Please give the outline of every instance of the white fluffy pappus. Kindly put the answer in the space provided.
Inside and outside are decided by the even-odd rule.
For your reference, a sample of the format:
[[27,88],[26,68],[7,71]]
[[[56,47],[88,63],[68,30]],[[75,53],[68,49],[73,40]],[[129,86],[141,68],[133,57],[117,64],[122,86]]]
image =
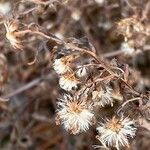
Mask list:
[[94,99],[98,101],[95,102],[95,106],[96,105],[103,107],[107,105],[109,105],[113,106],[113,103],[114,101],[112,97],[112,89],[111,88],[107,86],[105,89],[100,88],[102,89],[99,91],[93,91],[92,96],[93,101]]
[[78,66],[77,75],[78,77],[82,77],[81,78],[86,76],[87,74],[87,68],[83,66]]
[[100,123],[100,125],[101,126],[97,127],[98,134],[97,139],[102,143],[104,147],[108,148],[109,147],[114,147],[118,150],[122,147],[129,147],[129,138],[133,138],[135,136],[137,128],[133,125],[135,125],[135,122],[127,117],[125,119],[123,116],[119,119],[115,117],[114,117],[110,120],[107,119],[105,123]]
[[75,76],[73,75],[75,74],[67,74],[62,76],[61,76],[59,80],[59,84],[61,88],[67,91],[71,91],[72,89],[76,89],[79,82]]
[[22,49],[23,46],[22,45],[20,38],[22,35],[22,33],[18,31],[17,32],[18,26],[17,22],[13,21],[5,21],[4,24],[6,31],[6,37],[8,41],[9,41],[13,48],[18,49]]
[[67,55],[69,56],[63,56],[62,58],[56,59],[54,60],[53,67],[57,74],[64,74],[68,72],[71,72],[72,71],[71,67],[71,63],[75,58],[75,56],[71,55]]
[[99,4],[103,4],[105,0],[95,0],[95,2]]
[[4,14],[4,15],[8,13],[8,11],[9,13],[11,9],[11,5],[10,2],[4,2],[6,1],[2,2],[4,1],[1,2],[0,0],[0,13]]
[[59,103],[58,101],[57,104],[58,108],[57,109],[57,113],[56,124],[62,124],[66,130],[73,134],[77,134],[81,132],[87,131],[89,128],[89,126],[93,124],[94,120],[94,113],[92,111],[92,106],[87,104],[88,103],[84,100],[80,100],[80,101],[73,98],[69,95],[64,95],[63,99],[60,99]]
[[61,74],[63,74],[67,72],[68,70],[69,72],[71,68],[68,66],[67,62],[64,61],[63,58],[59,58],[61,59],[55,59],[54,64],[53,62],[53,67],[56,72],[56,73]]
[[121,45],[121,51],[126,55],[132,55],[135,51],[135,49],[129,46],[130,45],[126,42],[123,42]]

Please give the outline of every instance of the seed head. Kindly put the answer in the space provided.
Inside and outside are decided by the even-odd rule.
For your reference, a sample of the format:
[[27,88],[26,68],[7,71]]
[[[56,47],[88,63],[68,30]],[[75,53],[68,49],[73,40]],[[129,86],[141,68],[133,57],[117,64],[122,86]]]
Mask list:
[[80,66],[79,65],[77,72],[77,76],[83,78],[81,77],[85,77],[87,74],[87,68],[86,68],[83,66],[84,67]]
[[128,55],[132,55],[135,51],[136,50],[127,43],[129,42],[123,42],[121,45],[121,50],[124,54]]
[[90,125],[92,125],[92,124],[94,120],[94,114],[93,114],[91,105],[87,104],[88,103],[84,100],[80,100],[80,101],[75,99],[68,95],[64,95],[64,98],[60,100],[57,104],[58,108],[57,110],[57,114],[56,123],[59,124],[61,123],[67,131],[69,131],[73,134],[78,134],[76,133],[82,132],[88,130]]
[[62,76],[61,76],[59,80],[60,87],[65,90],[67,91],[71,91],[72,89],[76,89],[78,84],[79,83],[77,79],[74,75],[75,74],[66,74]]
[[6,1],[0,1],[0,13],[1,13],[5,15],[10,12],[11,8],[11,5],[9,1],[8,2]]
[[132,16],[134,17],[126,18],[122,19],[121,21],[117,23],[117,31],[121,34],[126,38],[131,38],[134,34],[143,33],[145,29],[144,30],[144,26],[139,20],[136,16]]
[[136,127],[134,127],[135,122],[126,117],[125,119],[123,116],[119,119],[115,117],[114,117],[110,120],[107,119],[105,123],[101,123],[99,127],[97,128],[98,134],[97,139],[106,147],[114,147],[118,149],[118,150],[122,147],[129,147],[129,142],[128,138],[133,138],[135,136],[136,132]]
[[101,88],[100,90],[94,91],[92,93],[92,98],[95,102],[95,105],[99,105],[99,106],[103,107],[107,105],[109,105],[113,106],[113,103],[114,101],[112,97],[112,89],[111,88],[107,86],[105,89]]
[[56,72],[56,73],[61,74],[63,74],[67,72],[71,72],[71,67],[70,69],[71,62],[73,59],[73,57],[71,56],[65,56],[59,59],[55,59],[54,64],[53,62],[53,67]]
[[22,49],[23,46],[22,45],[21,39],[20,39],[22,35],[22,33],[18,31],[17,32],[18,26],[18,24],[14,21],[5,21],[4,23],[6,30],[6,37],[10,43],[13,47],[13,48],[18,49]]

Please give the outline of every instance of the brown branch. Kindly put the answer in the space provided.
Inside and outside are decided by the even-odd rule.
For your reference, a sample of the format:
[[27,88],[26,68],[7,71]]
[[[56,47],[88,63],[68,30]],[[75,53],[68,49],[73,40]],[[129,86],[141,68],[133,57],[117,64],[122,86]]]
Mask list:
[[130,102],[137,101],[141,99],[141,97],[135,97],[137,98],[130,99],[124,102],[121,106],[122,107],[118,109],[117,113],[119,113],[123,108],[124,106],[125,108],[125,104],[126,105]]
[[4,96],[3,95],[1,99],[7,99],[10,100],[8,99],[19,94],[27,90],[28,90],[37,85],[43,81],[48,80],[53,76],[51,75],[48,75],[41,77],[34,80],[30,82],[19,88],[8,94]]
[[120,79],[121,79],[121,81],[125,83],[125,84],[134,94],[139,95],[141,95],[136,91],[122,78],[118,75],[112,70],[111,66],[98,57],[97,57],[96,53],[93,52],[85,49],[84,48],[80,48],[76,46],[71,43],[67,43],[57,38],[53,37],[47,35],[42,32],[38,31],[26,30],[22,32],[29,33],[37,34],[46,38],[54,41],[58,43],[58,44],[62,44],[66,46],[66,47],[76,51],[78,51],[82,53],[85,53],[89,55],[95,59],[97,63],[98,63],[107,71],[112,75],[115,77],[119,78]]
[[102,54],[103,57],[105,58],[109,58],[117,56],[123,54],[123,51],[119,50],[115,50],[117,51],[114,51]]

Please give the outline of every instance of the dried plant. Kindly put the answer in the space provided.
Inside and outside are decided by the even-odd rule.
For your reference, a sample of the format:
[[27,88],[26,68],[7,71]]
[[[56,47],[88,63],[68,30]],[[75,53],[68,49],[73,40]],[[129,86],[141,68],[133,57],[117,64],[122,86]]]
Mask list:
[[[144,120],[144,127],[149,129],[150,113],[150,84],[149,73],[145,72],[150,69],[146,65],[140,70],[135,67],[140,60],[144,64],[148,56],[145,55],[142,61],[141,56],[149,52],[150,33],[149,18],[150,2],[145,0],[145,4],[140,5],[140,2],[125,0],[119,2],[115,0],[111,2],[107,0],[94,0],[78,1],[68,0],[64,1],[58,0],[38,0],[18,1],[14,0],[14,2],[7,1],[11,7],[8,12],[1,15],[1,26],[3,25],[1,33],[5,36],[0,44],[2,50],[0,56],[0,85],[1,89],[6,86],[6,90],[1,90],[0,104],[0,108],[6,112],[8,120],[2,127],[6,124],[11,132],[9,136],[10,143],[8,149],[38,149],[46,150],[56,145],[55,149],[81,149],[76,146],[71,148],[70,139],[66,131],[74,135],[70,137],[81,137],[93,139],[86,143],[89,147],[84,149],[90,149],[92,145],[97,144],[94,148],[107,149],[133,149],[138,141],[138,133],[140,128],[143,127],[141,120]],[[55,136],[56,131],[56,137],[50,142],[47,138]],[[6,48],[7,40],[10,43]],[[44,131],[44,136],[39,133]],[[119,48],[116,52],[112,50]],[[22,51],[12,51],[13,49]],[[20,87],[12,91],[15,87]],[[26,100],[31,98],[31,102]],[[51,123],[51,129],[48,127]],[[61,124],[64,130],[61,130]],[[80,145],[84,144],[79,141]],[[104,48],[106,52],[103,54]],[[51,114],[46,110],[50,110]],[[14,114],[12,118],[10,114]]]

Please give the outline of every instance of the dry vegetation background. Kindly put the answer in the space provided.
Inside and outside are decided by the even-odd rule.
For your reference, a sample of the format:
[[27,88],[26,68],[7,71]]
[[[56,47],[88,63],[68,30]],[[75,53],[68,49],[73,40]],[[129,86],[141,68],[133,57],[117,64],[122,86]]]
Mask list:
[[[140,94],[147,94],[150,89],[150,41],[149,37],[150,31],[150,0],[48,0],[0,0],[0,10],[1,14],[0,35],[0,95],[0,150],[88,150],[93,149],[93,145],[100,144],[98,140],[95,138],[96,134],[95,126],[91,127],[87,132],[76,135],[71,135],[65,131],[61,125],[57,126],[55,122],[56,100],[63,94],[63,90],[59,87],[58,80],[58,76],[55,72],[52,66],[54,53],[53,49],[57,46],[56,42],[36,34],[28,34],[22,37],[20,49],[14,48],[6,38],[6,30],[3,22],[6,20],[16,20],[20,29],[27,28],[35,32],[39,28],[44,33],[50,36],[72,41],[76,39],[87,47],[91,44],[98,56],[109,61],[116,59],[120,66],[128,63],[130,71],[129,82]],[[141,123],[134,141],[128,149],[135,150],[150,150],[150,118],[149,109],[146,113],[140,110],[138,102],[128,104],[127,111],[134,109],[134,115],[140,115],[139,119]],[[119,35],[117,31],[124,32],[120,29],[124,24],[117,27],[118,23],[125,18],[132,18],[136,18],[136,25],[141,22],[147,35],[135,35],[130,40],[132,45],[136,50],[131,55],[126,55],[121,46],[124,41],[124,37],[129,35]],[[150,101],[144,103],[150,107]],[[113,108],[109,108],[110,114]],[[141,109],[145,110],[145,107]]]

